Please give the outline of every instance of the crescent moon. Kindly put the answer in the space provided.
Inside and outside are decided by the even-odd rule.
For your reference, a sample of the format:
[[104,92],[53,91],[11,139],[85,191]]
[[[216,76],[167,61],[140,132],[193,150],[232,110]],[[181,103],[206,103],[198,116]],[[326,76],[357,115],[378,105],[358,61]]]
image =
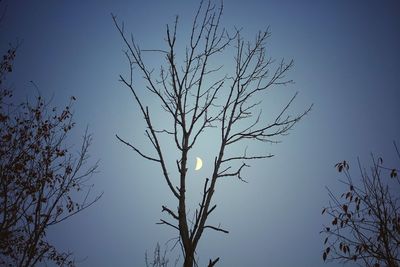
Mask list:
[[202,167],[203,163],[201,158],[197,157],[196,158],[196,163],[195,170],[200,170]]

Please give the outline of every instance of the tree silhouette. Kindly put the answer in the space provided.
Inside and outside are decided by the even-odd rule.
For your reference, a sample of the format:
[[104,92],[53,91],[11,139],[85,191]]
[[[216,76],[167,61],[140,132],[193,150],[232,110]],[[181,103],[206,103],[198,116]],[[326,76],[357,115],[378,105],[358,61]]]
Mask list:
[[[130,147],[138,154],[145,159],[159,164],[168,187],[178,204],[177,211],[162,205],[162,211],[167,213],[174,222],[162,218],[159,223],[167,225],[179,231],[179,240],[184,257],[184,267],[197,265],[194,255],[203,232],[207,229],[228,233],[223,227],[208,224],[207,220],[217,206],[212,202],[217,183],[227,177],[236,177],[246,182],[242,169],[249,167],[248,162],[253,160],[269,158],[271,154],[248,154],[245,148],[246,141],[277,142],[276,137],[286,135],[300,119],[310,111],[311,106],[303,113],[293,116],[287,114],[297,94],[286,103],[276,115],[271,115],[268,122],[264,121],[265,117],[257,110],[265,93],[275,87],[290,84],[291,80],[286,78],[286,74],[293,66],[293,61],[286,62],[282,60],[277,63],[268,56],[265,45],[270,35],[269,29],[257,33],[254,43],[246,42],[237,28],[232,35],[220,25],[223,8],[222,2],[219,8],[211,3],[202,1],[194,18],[186,48],[182,49],[177,40],[178,16],[172,26],[166,25],[166,49],[143,50],[134,40],[132,35],[125,34],[124,24],[117,21],[116,16],[112,15],[113,20],[126,46],[125,54],[128,61],[130,74],[126,77],[120,75],[120,80],[132,93],[147,126],[145,133],[156,155],[151,155],[117,135],[118,140]],[[218,129],[218,134],[212,138],[219,138],[219,150],[214,156],[213,169],[210,177],[205,180],[198,206],[192,215],[193,219],[189,218],[187,203],[187,183],[188,157],[199,137],[212,128]],[[155,110],[150,108],[141,97],[145,90],[160,101],[160,109],[170,120],[169,128],[159,128],[154,123]],[[176,159],[176,166],[167,166],[165,151],[160,143],[161,136],[169,137],[175,145],[179,155]],[[143,53],[154,53],[167,60],[155,78],[154,71],[144,59]],[[218,56],[227,52],[233,47],[233,70],[231,74],[225,73],[224,65],[215,66],[212,62],[218,60]],[[141,90],[135,87],[133,75],[137,68],[146,83],[145,89]],[[244,150],[243,154],[230,155],[227,150],[235,145],[240,145]],[[175,185],[171,173],[175,169],[180,180]],[[209,260],[208,266],[214,266],[220,259]]]
[[[383,266],[396,267],[400,265],[400,207],[399,202],[400,182],[397,168],[386,168],[381,157],[377,159],[372,155],[372,165],[368,171],[364,169],[358,160],[361,177],[359,182],[354,182],[351,176],[348,162],[344,161],[334,165],[345,177],[344,183],[348,189],[338,198],[328,189],[331,203],[321,211],[332,220],[330,226],[324,226],[321,233],[325,234],[323,260],[334,260],[342,262],[354,261],[363,266],[371,266],[376,267]],[[395,147],[400,160],[400,155],[395,144]]]
[[71,153],[72,147],[67,145],[67,136],[75,124],[72,119],[71,105],[76,98],[72,97],[70,103],[60,112],[50,106],[41,96],[37,96],[34,104],[27,101],[17,105],[13,104],[12,91],[7,89],[4,82],[7,74],[12,71],[12,65],[15,55],[15,48],[11,48],[3,58],[0,68],[0,211],[0,266],[34,266],[41,262],[51,261],[60,266],[74,266],[74,261],[70,252],[61,252],[47,240],[46,235],[48,228],[65,220],[90,206],[99,199],[101,195],[90,200],[89,195],[91,187],[87,182],[96,169],[98,164],[85,168],[88,158],[88,149],[91,143],[91,137],[86,131],[78,154]]

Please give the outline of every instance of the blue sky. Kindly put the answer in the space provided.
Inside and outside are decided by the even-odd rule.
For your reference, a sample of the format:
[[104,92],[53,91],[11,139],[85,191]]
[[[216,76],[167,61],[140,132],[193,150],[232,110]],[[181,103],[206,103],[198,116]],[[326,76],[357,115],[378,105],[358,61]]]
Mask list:
[[[337,266],[337,264],[324,264],[321,257],[323,237],[318,234],[326,220],[321,214],[322,206],[329,202],[325,186],[342,191],[334,164],[345,159],[355,165],[357,157],[368,166],[370,153],[381,155],[388,164],[395,163],[392,141],[400,141],[399,113],[400,29],[399,4],[394,1],[232,1],[225,0],[222,23],[229,31],[240,26],[245,37],[252,41],[257,31],[270,26],[272,34],[267,46],[273,58],[295,59],[295,67],[289,74],[296,84],[268,93],[263,100],[266,107],[280,107],[298,90],[299,95],[291,111],[300,112],[313,103],[313,111],[278,145],[266,145],[260,148],[277,156],[254,164],[246,172],[249,181],[247,185],[235,179],[225,180],[217,189],[215,198],[218,208],[212,220],[230,230],[229,234],[205,232],[197,253],[203,266],[209,258],[221,257],[220,266],[269,266],[280,267]],[[14,71],[9,79],[17,93],[17,97],[34,96],[35,90],[28,81],[35,81],[43,95],[53,99],[54,105],[63,105],[71,95],[76,96],[75,119],[78,124],[72,137],[77,143],[87,124],[94,137],[91,153],[93,160],[100,159],[100,171],[92,180],[98,193],[104,191],[104,196],[96,205],[52,229],[49,236],[60,248],[73,251],[81,266],[144,266],[144,251],[151,252],[157,242],[163,243],[177,235],[172,229],[154,224],[162,217],[161,204],[176,205],[155,163],[147,162],[116,140],[116,133],[146,149],[152,148],[146,142],[142,117],[129,92],[118,81],[118,75],[128,73],[127,65],[122,51],[124,47],[110,16],[111,12],[124,21],[126,31],[131,32],[142,48],[164,48],[165,24],[173,22],[175,15],[180,15],[181,42],[185,41],[185,34],[198,5],[197,1],[40,1],[9,1],[6,16],[0,25],[1,51],[5,51],[8,42],[22,41],[17,53]],[[205,162],[202,171],[190,174],[190,184],[195,198],[200,195],[201,183],[210,167],[209,147],[215,141],[212,135],[205,135],[193,156],[201,156]],[[158,106],[153,106],[157,118],[163,119],[164,114]],[[178,251],[169,253],[172,262]],[[153,64],[160,64],[159,60],[151,58]]]

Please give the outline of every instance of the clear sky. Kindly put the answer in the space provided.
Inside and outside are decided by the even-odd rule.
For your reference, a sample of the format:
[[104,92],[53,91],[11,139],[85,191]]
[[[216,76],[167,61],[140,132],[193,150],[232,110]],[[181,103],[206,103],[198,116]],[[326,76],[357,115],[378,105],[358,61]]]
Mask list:
[[[313,102],[313,111],[278,145],[266,145],[259,149],[276,154],[273,158],[254,163],[246,172],[249,182],[245,184],[236,179],[226,180],[217,186],[215,198],[218,208],[212,220],[230,230],[229,234],[205,232],[198,249],[201,267],[210,258],[221,257],[219,266],[257,266],[290,267],[339,266],[335,264],[324,264],[322,260],[323,238],[319,233],[326,220],[321,214],[321,208],[329,201],[325,186],[342,192],[334,164],[345,159],[354,165],[358,156],[367,166],[371,152],[382,156],[389,163],[394,161],[393,140],[400,142],[399,110],[400,90],[399,86],[400,60],[400,6],[398,1],[235,1],[225,0],[222,24],[229,30],[240,27],[246,38],[253,39],[258,30],[270,26],[272,34],[268,44],[270,54],[277,59],[295,59],[295,67],[289,75],[297,83],[265,95],[264,104],[281,106],[298,90],[299,96],[293,107],[293,112],[300,112]],[[124,47],[110,16],[111,11],[124,21],[126,31],[131,32],[141,47],[153,49],[165,47],[164,36],[166,23],[172,23],[176,14],[180,15],[180,29],[186,32],[197,7],[197,1],[30,1],[14,0],[4,2],[8,4],[6,15],[0,26],[1,51],[5,51],[8,42],[22,41],[17,53],[14,71],[9,79],[19,97],[32,96],[36,93],[29,81],[35,81],[44,96],[53,97],[54,105],[66,103],[71,95],[76,96],[75,119],[78,124],[72,137],[77,141],[87,124],[94,137],[91,153],[93,159],[100,159],[100,172],[92,178],[98,193],[104,191],[104,196],[96,205],[52,229],[49,236],[60,248],[73,251],[81,266],[144,266],[144,254],[146,250],[151,253],[157,242],[163,243],[178,235],[172,229],[154,224],[162,217],[161,204],[174,205],[158,166],[141,158],[115,139],[116,133],[146,149],[152,148],[145,142],[143,121],[130,93],[118,81],[118,75],[127,73],[127,65],[122,51]],[[207,153],[214,140],[211,134],[202,139],[195,155],[203,158],[204,166],[201,172],[191,172],[188,182],[196,196],[200,196],[200,185],[211,165],[211,158]],[[154,112],[161,121],[165,113],[154,105]],[[172,262],[178,250],[169,253]],[[186,41],[182,33],[178,41]]]

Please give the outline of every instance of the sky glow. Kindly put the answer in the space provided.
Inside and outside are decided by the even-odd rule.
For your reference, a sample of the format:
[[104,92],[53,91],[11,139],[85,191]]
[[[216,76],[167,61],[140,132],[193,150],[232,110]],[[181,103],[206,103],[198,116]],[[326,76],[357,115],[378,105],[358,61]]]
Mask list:
[[[272,158],[252,162],[245,172],[248,183],[235,179],[219,180],[214,201],[218,206],[210,222],[228,228],[229,234],[206,232],[197,249],[201,267],[210,258],[221,257],[220,266],[240,267],[245,266],[300,267],[339,266],[335,263],[324,264],[322,260],[323,238],[319,233],[323,224],[328,223],[320,212],[329,201],[325,185],[339,192],[343,190],[333,165],[345,159],[355,166],[358,155],[366,167],[370,162],[370,153],[381,155],[388,164],[396,162],[392,141],[400,142],[399,110],[400,28],[399,4],[395,1],[224,1],[224,11],[221,23],[229,30],[240,27],[245,38],[252,42],[258,31],[270,26],[271,36],[267,45],[267,53],[278,61],[283,58],[295,60],[295,65],[288,75],[296,83],[267,92],[262,99],[262,119],[269,122],[295,93],[300,92],[289,114],[298,114],[314,103],[313,110],[286,136],[279,139],[280,144],[248,143],[248,152],[274,154]],[[64,105],[71,95],[76,96],[75,113],[76,128],[72,140],[80,140],[87,124],[95,142],[90,151],[93,160],[100,159],[100,172],[92,178],[96,192],[104,192],[102,199],[91,208],[51,230],[49,237],[62,249],[73,251],[81,266],[144,266],[145,250],[151,255],[156,243],[164,244],[178,235],[175,230],[155,224],[166,215],[160,213],[162,205],[177,206],[157,164],[144,160],[115,138],[115,134],[133,142],[150,154],[155,155],[144,133],[146,126],[131,93],[118,80],[119,75],[126,75],[128,71],[127,61],[122,51],[125,47],[111,19],[110,12],[125,23],[125,31],[132,34],[142,49],[165,49],[165,24],[174,22],[174,16],[179,14],[178,43],[184,49],[197,6],[197,1],[39,1],[9,1],[6,16],[0,25],[1,51],[6,51],[9,42],[22,41],[17,53],[14,71],[9,79],[19,99],[36,95],[29,81],[35,81],[45,98],[53,98],[54,105]],[[188,194],[192,210],[198,204],[205,179],[211,175],[213,159],[220,145],[213,128],[200,137],[188,160],[189,164],[198,163],[188,171]],[[139,89],[143,100],[154,115],[154,123],[162,127],[171,122],[155,98]],[[166,137],[163,141],[167,163],[175,174],[177,152],[173,142]],[[224,66],[220,73],[232,72],[233,50],[229,50],[211,64]],[[146,61],[157,70],[165,61],[163,54],[145,53]],[[135,73],[137,89],[145,86],[140,73]],[[227,154],[243,153],[247,146],[237,146]],[[168,253],[173,263],[180,248]],[[353,168],[355,177],[358,169]]]

